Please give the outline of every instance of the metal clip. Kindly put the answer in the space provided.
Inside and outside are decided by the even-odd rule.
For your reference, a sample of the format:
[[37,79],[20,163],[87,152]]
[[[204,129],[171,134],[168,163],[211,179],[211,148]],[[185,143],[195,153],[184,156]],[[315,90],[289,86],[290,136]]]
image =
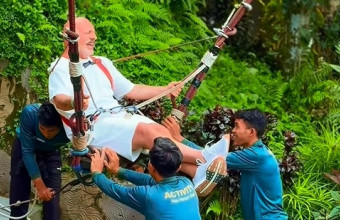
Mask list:
[[78,43],[79,37],[78,35],[77,39],[72,40],[66,33],[64,33],[60,32],[60,34],[63,38],[64,39],[69,42],[73,44],[75,44],[77,41]]
[[219,36],[222,36],[226,38],[227,40],[229,38],[224,32],[222,29],[217,28],[213,28],[214,32]]
[[249,4],[245,2],[241,2],[242,6],[243,5],[247,11],[251,11],[252,10],[252,6]]

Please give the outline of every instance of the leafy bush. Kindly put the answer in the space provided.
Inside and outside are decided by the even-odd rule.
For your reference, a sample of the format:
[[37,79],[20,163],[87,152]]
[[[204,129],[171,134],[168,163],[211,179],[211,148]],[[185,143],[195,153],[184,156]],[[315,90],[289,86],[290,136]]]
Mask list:
[[298,219],[300,220],[313,219],[313,212],[316,212],[322,209],[328,210],[335,206],[334,201],[331,193],[329,189],[330,185],[323,183],[322,179],[320,179],[319,174],[313,172],[312,166],[310,169],[306,170],[302,173],[300,173],[298,178],[293,181],[293,187],[287,191],[283,197],[284,199],[284,207],[290,217],[289,219]]

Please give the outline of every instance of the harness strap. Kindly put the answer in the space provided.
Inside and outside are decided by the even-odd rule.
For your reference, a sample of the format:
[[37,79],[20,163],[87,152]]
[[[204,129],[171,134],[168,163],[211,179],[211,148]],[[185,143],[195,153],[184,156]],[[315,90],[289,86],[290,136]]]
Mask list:
[[63,123],[69,127],[71,127],[71,125],[69,119],[68,119],[62,115],[60,114],[61,119]]
[[96,63],[97,65],[107,77],[109,79],[111,86],[112,90],[113,90],[115,86],[114,85],[114,81],[110,73],[107,68],[103,65],[101,60],[97,58],[93,57],[90,58],[94,61],[95,65]]
[[[111,85],[111,88],[113,91],[114,87],[114,81],[110,73],[107,68],[103,65],[101,59],[97,58],[91,56],[90,58],[92,59],[95,64],[97,64],[97,65],[106,76],[108,79]],[[63,123],[69,127],[71,127],[71,123],[70,123],[69,119],[68,119],[62,115],[60,114],[61,119],[63,122]]]

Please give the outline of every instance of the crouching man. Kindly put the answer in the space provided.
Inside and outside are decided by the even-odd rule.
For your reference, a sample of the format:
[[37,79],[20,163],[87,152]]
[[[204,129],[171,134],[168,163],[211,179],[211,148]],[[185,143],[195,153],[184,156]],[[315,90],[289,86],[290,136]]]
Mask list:
[[[181,152],[174,142],[167,138],[163,138],[159,137],[154,140],[154,145],[149,154],[148,170],[150,175],[136,172],[119,167],[119,159],[116,153],[112,150],[108,148],[103,148],[101,155],[98,150],[92,155],[91,171],[94,181],[103,192],[114,199],[136,210],[144,215],[147,220],[155,220],[170,219],[183,220],[190,219],[194,220],[201,219],[199,211],[199,202],[193,184],[188,178],[180,176],[176,176],[177,171],[181,168],[182,159],[183,157]],[[104,165],[109,172],[136,185],[135,187],[125,187],[120,185],[114,181],[109,179],[102,173]],[[106,154],[107,160],[103,160]]]

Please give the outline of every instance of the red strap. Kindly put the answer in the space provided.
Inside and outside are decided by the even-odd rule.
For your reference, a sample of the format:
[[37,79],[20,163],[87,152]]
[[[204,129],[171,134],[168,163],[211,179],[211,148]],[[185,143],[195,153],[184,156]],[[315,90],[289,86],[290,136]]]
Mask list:
[[[112,91],[114,88],[114,81],[112,77],[107,68],[103,65],[101,60],[97,58],[93,57],[90,58],[97,64],[98,68],[99,67],[109,80],[111,85]],[[62,115],[60,115],[61,118],[64,123],[65,124],[69,127],[71,127],[71,125],[69,119],[68,119]]]
[[71,125],[69,119],[68,119],[62,115],[60,114],[61,119],[64,123],[65,124],[69,127],[71,127]]
[[97,58],[93,57],[91,57],[92,59],[102,71],[106,75],[110,82],[112,90],[114,89],[114,81],[110,73],[107,68],[103,65],[101,60]]

